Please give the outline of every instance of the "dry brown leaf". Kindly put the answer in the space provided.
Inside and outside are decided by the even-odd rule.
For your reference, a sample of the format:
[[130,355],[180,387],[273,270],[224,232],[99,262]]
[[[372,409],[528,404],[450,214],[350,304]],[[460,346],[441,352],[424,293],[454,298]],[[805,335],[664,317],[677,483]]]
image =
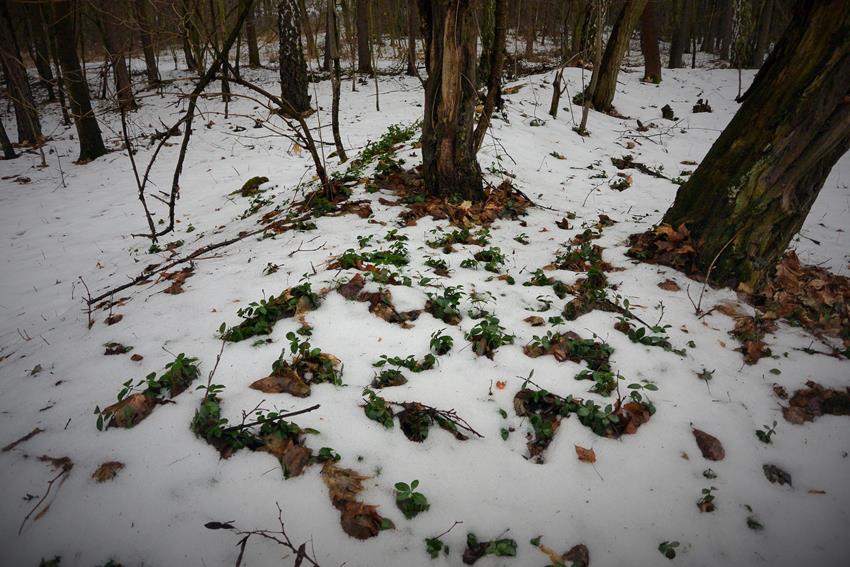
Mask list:
[[111,461],[101,464],[92,475],[92,477],[96,482],[101,483],[115,478],[120,470],[124,469],[126,467],[123,463],[116,461]]
[[264,444],[259,450],[271,453],[277,457],[283,467],[285,477],[289,478],[299,476],[310,462],[312,454],[312,450],[295,443],[291,438],[283,438],[277,435],[268,435],[263,438]]
[[680,291],[681,289],[677,282],[671,279],[666,279],[657,285],[660,288],[669,291]]
[[694,428],[693,433],[699,448],[706,459],[714,461],[719,461],[724,459],[725,455],[725,451],[720,441],[715,437],[701,430]]
[[328,488],[332,504],[339,510],[344,510],[346,503],[355,501],[358,494],[364,490],[363,481],[371,477],[359,473],[351,469],[338,467],[333,461],[325,461],[321,472],[324,483]]
[[538,316],[529,316],[523,320],[528,323],[533,327],[537,327],[545,325],[545,321],[542,317]]
[[590,448],[591,449],[584,448],[578,445],[575,445],[575,450],[579,461],[584,462],[591,464],[596,463],[596,457],[594,449]]
[[358,502],[346,502],[341,517],[341,525],[344,531],[353,538],[364,540],[374,537],[379,533],[383,520],[377,511],[377,506],[369,505]]
[[157,402],[155,398],[146,395],[142,393],[136,393],[127,397],[121,401],[104,408],[103,412],[113,414],[109,425],[125,428],[131,427],[137,424],[149,415],[153,410]]

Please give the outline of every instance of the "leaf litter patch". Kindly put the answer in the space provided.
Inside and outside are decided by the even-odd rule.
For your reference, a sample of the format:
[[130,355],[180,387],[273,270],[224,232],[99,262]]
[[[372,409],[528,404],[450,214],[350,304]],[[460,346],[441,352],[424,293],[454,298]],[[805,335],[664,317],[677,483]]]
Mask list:
[[284,353],[272,364],[272,373],[268,376],[251,383],[250,388],[267,393],[288,393],[297,397],[309,397],[312,385],[321,383],[342,384],[342,363],[337,357],[313,347],[307,340],[301,340],[294,332],[290,332],[285,336],[290,342],[291,361],[284,360]]
[[369,312],[389,323],[397,324],[404,328],[412,327],[411,322],[418,318],[423,310],[413,310],[401,312],[396,309],[392,301],[392,295],[389,289],[382,289],[376,292],[368,292],[362,291],[366,283],[365,279],[358,272],[348,282],[341,284],[337,287],[338,293],[348,300],[369,303]]

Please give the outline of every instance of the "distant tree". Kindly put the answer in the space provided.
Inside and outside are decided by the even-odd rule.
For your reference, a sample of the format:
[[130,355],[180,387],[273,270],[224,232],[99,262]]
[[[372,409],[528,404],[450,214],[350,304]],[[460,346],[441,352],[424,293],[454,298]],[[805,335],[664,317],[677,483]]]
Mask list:
[[134,0],[133,5],[133,12],[142,47],[145,63],[147,81],[149,85],[156,85],[160,82],[160,78],[156,56],[154,48],[149,14],[147,5],[150,0]]
[[50,52],[48,40],[41,22],[38,11],[40,7],[38,4],[29,4],[27,5],[20,5],[19,8],[25,10],[27,27],[32,43],[32,58],[36,66],[42,87],[47,91],[49,101],[53,102],[56,98],[53,86],[55,80],[52,71],[50,61]]
[[774,0],[763,0],[758,21],[757,31],[751,58],[750,65],[753,68],[758,68],[762,65],[766,53],[770,44],[770,34],[772,23],[774,7]]
[[26,70],[14,33],[14,24],[9,13],[7,5],[4,1],[0,6],[0,58],[9,89],[9,93],[15,113],[19,143],[34,144],[41,141],[42,135],[37,106],[31,90]]
[[301,20],[296,0],[279,0],[278,5],[279,58],[282,99],[291,106],[293,113],[302,113],[310,110],[310,97],[308,93],[307,68],[303,52],[303,45],[301,39]]
[[361,73],[367,73],[372,74],[373,70],[371,60],[369,18],[369,0],[357,0],[356,5],[356,22],[358,61],[358,71]]
[[330,57],[332,61],[331,79],[332,87],[332,132],[338,158],[342,164],[348,159],[342,141],[339,129],[339,106],[341,85],[340,44],[338,29],[336,9],[336,0],[327,0],[326,5],[327,35],[326,40]]
[[689,180],[679,189],[674,203],[661,221],[675,226],[686,225],[694,241],[699,243],[698,264],[705,272],[713,265],[712,280],[724,284],[742,284],[745,289],[757,290],[800,228],[834,164],[850,147],[850,33],[850,4],[845,0],[822,0],[795,3],[791,22],[744,96],[742,105]]
[[410,76],[417,76],[416,39],[418,35],[418,22],[419,20],[417,8],[417,0],[407,0],[407,65],[406,74]]
[[249,12],[245,22],[245,29],[246,41],[248,52],[249,68],[260,68],[261,65],[256,27],[256,19],[255,10],[252,8]]
[[641,46],[644,57],[645,65],[645,70],[643,80],[647,82],[660,83],[662,78],[662,68],[658,40],[658,36],[656,6],[656,0],[649,0],[644,9],[641,19]]
[[594,69],[594,75],[598,75],[594,90],[590,91],[593,106],[596,110],[607,112],[611,110],[616,89],[618,73],[632,34],[646,6],[647,0],[625,0],[616,20],[606,46],[600,66]]
[[673,0],[672,5],[672,35],[669,56],[669,69],[682,68],[684,65],[683,55],[688,44],[690,21],[689,10],[690,0]]
[[91,103],[88,87],[75,47],[76,43],[76,25],[79,20],[76,10],[76,3],[72,0],[50,0],[50,10],[52,14],[50,29],[58,45],[63,47],[55,52],[62,69],[65,86],[68,92],[70,111],[76,127],[80,149],[78,161],[83,162],[92,160],[107,153]]
[[131,81],[125,58],[125,38],[121,32],[123,26],[122,16],[117,12],[115,3],[106,2],[99,5],[93,6],[95,19],[100,30],[106,52],[114,75],[116,87],[116,97],[122,111],[136,110],[137,106],[133,93]]
[[0,147],[3,151],[4,157],[7,160],[16,158],[17,156],[3,124],[0,118]]

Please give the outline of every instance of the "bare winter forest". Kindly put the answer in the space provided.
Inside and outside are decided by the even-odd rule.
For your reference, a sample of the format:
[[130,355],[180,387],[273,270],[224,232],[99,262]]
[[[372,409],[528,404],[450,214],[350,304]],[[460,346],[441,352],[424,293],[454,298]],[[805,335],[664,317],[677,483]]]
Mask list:
[[467,565],[502,567],[848,565],[850,542],[850,1],[824,0],[0,0],[0,566],[234,566],[353,567]]

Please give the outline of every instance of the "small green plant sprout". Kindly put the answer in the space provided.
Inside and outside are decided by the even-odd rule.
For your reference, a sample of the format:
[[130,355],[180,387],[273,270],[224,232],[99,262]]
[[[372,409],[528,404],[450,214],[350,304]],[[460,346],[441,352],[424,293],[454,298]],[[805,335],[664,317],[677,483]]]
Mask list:
[[394,424],[393,418],[394,416],[393,411],[384,398],[377,396],[371,389],[365,388],[363,394],[365,403],[363,406],[364,412],[368,418],[381,424],[388,429],[393,428]]
[[463,295],[463,286],[449,287],[444,288],[442,295],[427,293],[428,300],[425,306],[425,310],[438,319],[450,325],[457,325],[462,319],[459,309],[459,302]]
[[441,356],[447,354],[453,347],[453,338],[449,335],[444,335],[443,333],[445,329],[441,329],[431,334],[430,344],[430,348],[436,355]]
[[537,295],[536,300],[541,305],[534,310],[538,312],[543,312],[547,311],[551,308],[553,301],[549,296],[541,295]]
[[407,287],[412,287],[412,278],[399,272],[397,272],[384,268],[378,268],[369,272],[371,278],[374,282],[385,285],[399,285]]
[[777,425],[777,421],[773,420],[772,426],[764,425],[762,430],[756,430],[755,433],[757,438],[762,442],[766,444],[772,444],[772,438],[776,433],[775,429]]
[[432,369],[436,363],[436,359],[434,355],[429,353],[424,356],[422,360],[416,360],[414,356],[410,355],[404,358],[397,356],[390,357],[386,355],[381,355],[380,359],[372,365],[375,367],[380,368],[389,365],[408,369],[413,372],[418,373],[427,370]]
[[513,238],[513,240],[519,243],[524,245],[528,245],[530,242],[530,240],[527,234],[523,232]]
[[448,545],[443,543],[438,536],[434,538],[425,538],[426,552],[431,559],[435,559],[439,556],[441,552],[448,557],[450,549]]
[[546,274],[543,270],[538,268],[538,269],[531,273],[531,278],[526,282],[522,285],[527,287],[532,286],[548,286],[554,284],[556,280]]
[[658,389],[657,385],[648,381],[644,380],[640,383],[631,383],[626,387],[630,390],[628,396],[633,401],[639,403],[645,403],[652,414],[656,410],[645,392],[653,391],[657,391]]
[[474,564],[477,560],[486,555],[492,555],[500,557],[515,557],[517,550],[517,544],[515,540],[508,538],[500,538],[489,541],[479,541],[477,537],[474,533],[468,533],[467,538],[467,546],[463,555],[463,563],[469,565]]
[[601,436],[606,436],[610,426],[620,423],[620,418],[615,412],[613,406],[610,404],[605,405],[604,408],[596,404],[591,400],[585,400],[583,404],[578,407],[576,413],[581,423],[589,428],[597,434]]
[[399,482],[394,485],[396,492],[396,504],[399,509],[407,519],[412,519],[420,513],[428,510],[430,506],[425,495],[414,490],[419,486],[419,480],[413,480],[409,485],[403,482]]
[[435,274],[443,276],[448,276],[449,272],[449,268],[448,264],[445,259],[433,257],[428,257],[424,263],[427,267],[433,268]]
[[607,397],[615,390],[617,389],[618,381],[623,379],[623,377],[608,370],[594,370],[586,369],[579,372],[575,377],[576,380],[591,380],[595,384],[591,387],[590,391]]
[[505,263],[505,259],[504,255],[498,247],[487,248],[474,254],[473,258],[479,262],[483,262],[485,270],[496,273],[499,271],[499,267]]
[[297,286],[288,289],[278,296],[271,296],[258,302],[251,302],[248,306],[238,310],[236,314],[244,320],[236,326],[227,328],[224,324],[219,330],[220,335],[225,341],[236,342],[258,335],[270,334],[276,322],[281,319],[294,316],[298,312],[304,312],[317,308],[320,302],[319,296],[313,292],[308,281]]
[[380,389],[388,387],[399,386],[407,383],[407,379],[401,371],[397,368],[385,368],[376,374],[371,383],[371,387]]
[[343,368],[339,359],[312,346],[307,338],[302,339],[296,332],[291,331],[286,334],[286,338],[289,342],[289,349],[292,356],[290,361],[285,360],[283,354],[273,363],[271,375],[252,384],[252,388],[258,389],[262,391],[281,392],[286,392],[298,397],[304,397],[309,396],[312,384],[330,383],[338,386],[342,385]]
[[491,359],[495,351],[500,347],[507,344],[513,344],[514,340],[514,335],[507,333],[504,327],[501,326],[499,319],[491,315],[487,315],[466,334],[465,338],[473,344],[473,352],[480,356],[484,355]]
[[361,250],[371,245],[371,242],[375,235],[361,235],[357,237],[358,245]]
[[715,495],[713,494],[717,489],[716,487],[712,486],[708,488],[703,488],[701,492],[702,496],[697,502],[697,506],[701,512],[712,512],[716,510],[716,507],[714,503],[715,499]]
[[663,555],[668,559],[673,560],[676,556],[676,549],[681,544],[677,541],[665,541],[660,543],[658,547],[659,552]]
[[469,299],[472,306],[467,312],[470,317],[474,319],[480,319],[490,314],[485,308],[484,306],[490,303],[495,303],[495,297],[489,292],[476,292],[474,291],[469,294]]
[[321,463],[328,462],[336,462],[340,460],[341,456],[333,449],[329,447],[322,447],[319,451],[316,457],[316,461]]
[[461,261],[460,267],[467,269],[473,270],[477,270],[479,266],[479,262],[472,258],[468,258]]
[[408,241],[409,237],[404,234],[399,234],[398,229],[392,229],[387,232],[383,240],[390,241]]
[[378,265],[392,265],[398,267],[407,265],[409,262],[407,249],[402,241],[396,241],[386,250],[380,250],[373,252],[365,252],[361,255],[363,260]]

